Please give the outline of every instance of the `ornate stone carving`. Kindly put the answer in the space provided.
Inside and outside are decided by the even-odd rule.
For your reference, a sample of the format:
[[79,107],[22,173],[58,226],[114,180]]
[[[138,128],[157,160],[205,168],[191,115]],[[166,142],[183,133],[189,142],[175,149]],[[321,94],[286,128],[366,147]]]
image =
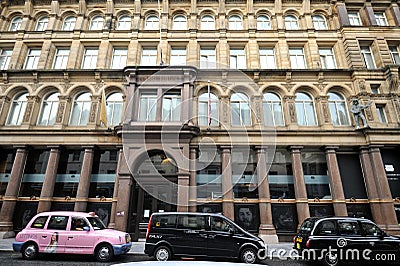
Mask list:
[[63,118],[64,111],[66,104],[65,102],[60,102],[59,105],[57,112],[56,119],[56,123],[61,123]]
[[23,122],[29,122],[33,107],[33,102],[28,102],[27,105],[26,110],[24,116]]
[[91,123],[94,123],[95,121],[97,110],[97,103],[93,102],[92,101],[90,114],[89,118],[89,122]]
[[289,108],[290,121],[293,123],[297,122],[296,121],[296,118],[295,107],[293,102],[291,102],[288,104]]

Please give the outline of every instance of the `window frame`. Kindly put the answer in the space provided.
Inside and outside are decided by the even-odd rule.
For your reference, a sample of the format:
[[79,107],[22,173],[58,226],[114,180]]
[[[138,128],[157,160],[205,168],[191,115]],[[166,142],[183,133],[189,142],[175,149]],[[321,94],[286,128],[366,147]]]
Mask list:
[[128,53],[128,49],[124,47],[114,47],[113,50],[112,58],[111,63],[111,69],[122,69],[126,66],[127,62]]
[[[27,103],[27,98],[29,95],[29,93],[25,91],[20,93],[19,93],[13,97],[12,103],[11,103],[8,115],[7,116],[6,125],[9,126],[18,126],[22,124],[23,118],[25,114]],[[22,99],[21,98],[25,97],[25,99],[20,100]]]
[[[377,69],[375,59],[370,45],[360,45],[360,52],[363,58],[364,63],[367,69]],[[370,64],[371,63],[374,65],[372,67]],[[369,49],[366,49],[367,48]],[[370,61],[371,59],[371,62]]]
[[277,67],[276,62],[275,49],[272,47],[265,47],[259,49],[260,57],[260,68],[265,69],[276,69]]
[[[51,92],[46,95],[43,100],[41,106],[38,118],[37,125],[40,126],[50,126],[54,125],[58,109],[59,104],[59,100],[58,97],[60,96],[60,92]],[[49,100],[50,97],[51,99],[53,95],[58,98],[55,100]],[[45,110],[49,110],[47,114],[45,118],[44,114]],[[47,123],[42,123],[44,117],[45,119],[46,118]],[[53,119],[53,123],[49,122]],[[46,103],[48,103],[48,104],[45,108]],[[50,117],[53,116],[53,118]],[[46,107],[49,106],[48,108]]]
[[240,16],[236,14],[232,15],[230,15],[228,19],[229,30],[243,30],[243,18]]
[[38,20],[35,26],[35,31],[45,31],[47,29],[49,21],[49,17],[46,15],[42,16],[38,19]]
[[[198,125],[200,126],[212,126],[214,127],[219,126],[219,100],[218,96],[214,93],[210,91],[210,97],[208,96],[208,92],[203,92],[205,93],[201,93],[198,97],[197,109],[198,113]],[[216,115],[215,112],[211,112],[211,121],[210,125],[208,125],[208,110],[209,106],[208,105],[210,101],[210,105],[211,109],[216,111]],[[200,112],[204,110],[204,106],[206,107],[207,111],[204,115]],[[204,117],[206,117],[206,123],[201,122],[204,121]],[[201,119],[199,118],[202,117]]]
[[[107,121],[109,126],[114,126],[119,124],[122,122],[123,108],[124,103],[123,98],[123,94],[120,92],[113,92],[107,95],[106,96],[106,107]],[[116,118],[116,106],[119,105],[121,113],[119,114],[119,118]],[[121,96],[120,100],[112,100],[109,98],[114,97],[116,96],[114,95]]]
[[287,14],[289,15],[285,15],[284,19],[285,27],[286,30],[299,30],[299,23],[298,19],[295,15],[291,14]]
[[1,48],[0,51],[0,70],[7,70],[9,67],[9,63],[10,63],[13,51],[13,49]]
[[187,63],[187,51],[186,47],[173,47],[171,48],[170,61],[170,65],[186,65]]
[[[92,94],[89,92],[83,92],[75,96],[71,110],[71,113],[68,125],[71,126],[87,126],[89,120],[89,116],[91,105],[91,100]],[[77,106],[79,107],[79,112],[77,122],[76,124],[72,124],[75,112],[74,111]],[[87,118],[83,119],[82,118],[82,114],[85,110],[89,110]],[[88,95],[90,99],[84,99],[84,95],[85,96]],[[80,101],[79,98],[82,97]],[[81,104],[82,106],[78,105]]]
[[[210,14],[206,14],[207,15],[203,15],[201,18],[200,26],[201,30],[215,30],[215,18],[211,15]],[[204,20],[207,18],[212,18],[209,20]]]
[[316,14],[312,16],[313,25],[315,30],[328,30],[328,28],[325,16],[324,16],[320,14]]
[[[246,53],[245,48],[230,48],[230,52],[229,56],[230,60],[229,59],[230,68],[233,69],[245,69],[247,68]],[[232,64],[235,63],[234,65]]]
[[144,26],[144,30],[159,30],[160,26],[160,20],[158,16],[153,14],[146,16]]
[[64,31],[73,31],[75,27],[76,23],[76,17],[72,15],[68,16],[64,19],[62,29]]
[[[99,49],[96,47],[85,47],[85,48],[82,60],[81,69],[96,69],[97,64],[98,56]],[[93,54],[88,54],[92,52],[93,52]],[[97,53],[94,54],[94,51],[95,52]],[[87,60],[90,59],[89,61]],[[93,66],[94,63],[94,68]]]
[[[252,121],[251,108],[249,98],[245,93],[241,92],[236,92],[231,95],[230,99],[231,119],[231,126],[250,126],[252,125]],[[238,104],[238,114],[234,114],[238,116],[239,120],[239,124],[234,123],[234,118],[233,120],[234,113],[233,106],[234,104]],[[245,121],[247,120],[243,118],[242,112],[244,104],[248,106],[248,113],[249,121]],[[238,99],[233,100],[232,98],[235,96],[239,97],[238,98]]]
[[356,12],[348,12],[348,16],[350,25],[353,26],[362,26],[362,23],[359,12],[358,11]]
[[37,69],[39,61],[41,54],[41,49],[35,48],[29,48],[28,51],[24,66],[24,69],[27,69],[32,70]]
[[269,16],[262,14],[260,15],[258,15],[256,21],[257,26],[257,30],[270,30],[271,28],[271,20]]
[[132,24],[131,23],[131,17],[129,15],[125,14],[118,17],[118,18],[116,30],[130,30]]
[[382,27],[389,26],[388,23],[385,12],[375,12],[374,15],[378,26],[384,26]]
[[[53,67],[53,69],[65,69],[67,68],[70,51],[70,49],[68,48],[57,48],[56,51],[54,58]],[[68,51],[67,54],[59,54],[65,51]],[[56,67],[59,65],[60,65],[60,67]],[[61,63],[58,61],[61,60]]]
[[[293,48],[289,48],[289,54],[291,66],[294,69],[307,69],[307,64],[305,55],[303,47],[291,47]],[[302,53],[297,53],[299,51]],[[300,59],[301,61],[298,60]]]
[[[314,98],[309,94],[305,92],[301,91],[296,93],[295,105],[296,107],[297,121],[299,126],[318,126],[318,122],[315,105]],[[307,103],[310,104],[311,102],[311,106],[313,110],[312,115],[313,113],[313,117],[314,123],[310,123],[309,118],[307,114]],[[300,110],[298,107],[301,103],[302,108],[301,110],[304,117],[305,124],[300,124],[299,121]],[[300,95],[298,94],[303,94],[307,96],[309,100],[301,99],[297,99],[297,95]]]
[[[394,64],[399,65],[400,65],[400,55],[399,46],[397,45],[389,45],[389,49],[392,60]],[[395,52],[394,50],[395,48]]]
[[[335,55],[333,48],[332,48],[323,47],[319,48],[319,53],[321,65],[322,70],[323,69],[337,69],[337,67]],[[326,53],[320,53],[324,51],[328,52]]]
[[376,110],[378,115],[379,123],[387,125],[388,123],[388,119],[386,111],[386,104],[376,104]]
[[[263,93],[263,98],[262,103],[264,123],[265,126],[285,126],[285,121],[282,102],[282,99],[277,93],[269,91],[267,91]],[[268,107],[271,112],[271,116],[273,124],[269,124],[266,122],[268,122],[266,118],[266,107],[267,109]],[[281,123],[276,123],[277,119],[276,113],[274,111],[276,106],[278,106],[280,111],[280,117]],[[266,99],[267,94],[268,95],[273,95],[273,97],[277,97],[279,99]]]
[[21,28],[22,22],[23,20],[21,16],[15,16],[11,21],[9,26],[8,31],[14,32],[20,30]]
[[[349,116],[348,112],[347,103],[345,97],[339,93],[335,92],[329,92],[327,93],[328,99],[328,107],[330,112],[332,124],[335,126],[349,126],[351,125]],[[333,111],[335,111],[338,123],[335,123],[333,119],[332,114]],[[342,121],[342,116],[340,116],[340,110],[342,110],[345,116],[346,121]],[[336,95],[338,98],[342,98],[340,100],[336,99],[331,99],[330,94]],[[331,109],[332,105],[333,105],[335,109],[333,110]]]
[[186,30],[187,28],[187,17],[185,15],[179,14],[173,17],[172,27],[172,30]]
[[101,15],[97,15],[93,17],[92,17],[90,21],[89,30],[102,30],[104,26],[104,17]]
[[[204,48],[200,48],[200,68],[203,69],[215,69],[217,64],[217,57],[216,48],[208,48],[202,47]],[[201,60],[204,58],[206,58],[206,60]]]
[[[143,66],[152,66],[157,65],[157,60],[158,52],[156,47],[143,47],[142,50],[140,65]],[[154,63],[152,63],[153,61],[154,59]]]

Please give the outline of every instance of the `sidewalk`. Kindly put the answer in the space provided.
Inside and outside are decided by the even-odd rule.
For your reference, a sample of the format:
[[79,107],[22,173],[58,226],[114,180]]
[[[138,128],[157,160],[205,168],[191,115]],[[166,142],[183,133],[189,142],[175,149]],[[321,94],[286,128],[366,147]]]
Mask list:
[[[288,258],[290,254],[291,249],[292,251],[293,243],[289,242],[281,242],[283,243],[275,244],[267,244],[267,254],[268,258],[282,258],[280,259]],[[144,255],[144,249],[145,243],[144,241],[140,241],[138,242],[132,242],[132,247],[128,254],[139,255]],[[11,252],[13,251],[12,244],[14,242],[14,238],[8,238],[6,239],[0,239],[0,251],[7,251]]]

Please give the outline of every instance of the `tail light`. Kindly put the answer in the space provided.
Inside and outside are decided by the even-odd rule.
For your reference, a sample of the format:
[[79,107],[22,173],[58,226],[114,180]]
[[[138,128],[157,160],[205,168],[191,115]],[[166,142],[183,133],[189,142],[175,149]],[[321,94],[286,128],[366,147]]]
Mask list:
[[306,247],[309,248],[310,246],[311,241],[309,238],[306,243]]
[[148,238],[148,234],[149,236],[152,221],[152,216],[151,216],[149,221],[148,224],[146,235],[146,241]]
[[296,241],[296,236],[294,236],[293,239],[293,243],[297,242]]

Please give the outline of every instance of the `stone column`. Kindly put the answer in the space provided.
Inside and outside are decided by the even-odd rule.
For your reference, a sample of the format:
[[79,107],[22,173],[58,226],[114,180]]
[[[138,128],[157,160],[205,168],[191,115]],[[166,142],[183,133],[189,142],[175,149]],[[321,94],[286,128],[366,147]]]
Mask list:
[[389,233],[398,235],[400,233],[400,229],[398,225],[396,214],[394,208],[393,198],[390,189],[385,170],[383,162],[380,151],[380,146],[370,146],[369,150],[370,158],[372,163],[374,176],[375,176],[376,185],[380,199],[380,207],[382,216],[384,220],[384,227]]
[[129,214],[129,208],[130,200],[132,185],[132,178],[124,155],[120,154],[117,168],[118,170],[117,174],[118,184],[116,179],[115,187],[117,187],[118,195],[116,206],[115,228],[119,230],[126,231],[127,229],[127,225]]
[[8,112],[6,110],[10,109],[9,108],[11,99],[7,96],[0,96],[0,125],[4,125],[6,122]]
[[197,188],[196,167],[196,157],[197,151],[195,147],[190,147],[190,155],[189,182],[189,187],[190,185],[189,192],[189,211],[192,212],[196,212],[197,210]]
[[12,222],[16,205],[18,198],[19,189],[20,187],[24,172],[25,165],[27,158],[28,152],[26,146],[19,146],[21,147],[16,147],[17,149],[11,173],[10,179],[8,183],[0,213],[0,238],[6,238],[14,236],[13,227],[13,222]]
[[37,212],[39,213],[51,210],[51,205],[57,173],[60,155],[60,146],[54,146],[49,148],[51,148],[49,158],[45,175],[43,185],[40,196]]
[[116,171],[116,175],[114,183],[113,197],[112,202],[111,212],[110,217],[110,221],[108,227],[111,228],[115,228],[115,219],[117,207],[118,197],[118,192],[119,176],[119,172],[120,162],[124,159],[123,156],[123,150],[121,147],[119,150],[118,159],[118,163]]
[[84,147],[85,149],[80,177],[74,209],[74,211],[81,211],[85,212],[87,208],[88,197],[91,177],[92,168],[94,155],[94,149],[93,145],[88,147]]
[[189,208],[189,171],[182,169],[180,169],[178,175],[178,185],[177,206],[177,211],[180,212],[188,212]]
[[296,205],[299,225],[301,225],[304,220],[310,216],[309,208],[308,203],[307,194],[302,165],[301,158],[301,152],[302,146],[290,146],[292,161],[292,168],[294,180],[294,185],[296,201]]
[[222,206],[223,214],[227,217],[233,220],[234,220],[234,207],[233,194],[232,179],[231,156],[231,147],[229,146],[221,146],[222,156],[222,186],[223,202]]
[[379,204],[379,196],[377,188],[375,182],[372,165],[371,161],[369,156],[368,147],[362,146],[359,153],[363,174],[365,184],[369,202],[373,219],[379,226],[383,226],[384,222],[381,212]]
[[331,189],[333,206],[334,208],[334,212],[336,216],[348,216],[344,192],[337,159],[336,155],[336,151],[339,147],[329,146],[325,147],[326,158],[329,176]]
[[371,26],[376,26],[378,25],[375,17],[373,8],[371,3],[370,2],[366,2],[364,7],[365,13]]
[[272,211],[269,186],[267,168],[267,160],[265,147],[256,147],[257,157],[258,160],[257,165],[258,187],[259,199],[260,221],[259,235],[263,240],[266,243],[270,244],[274,243],[278,243],[278,238],[273,224],[272,217]]

